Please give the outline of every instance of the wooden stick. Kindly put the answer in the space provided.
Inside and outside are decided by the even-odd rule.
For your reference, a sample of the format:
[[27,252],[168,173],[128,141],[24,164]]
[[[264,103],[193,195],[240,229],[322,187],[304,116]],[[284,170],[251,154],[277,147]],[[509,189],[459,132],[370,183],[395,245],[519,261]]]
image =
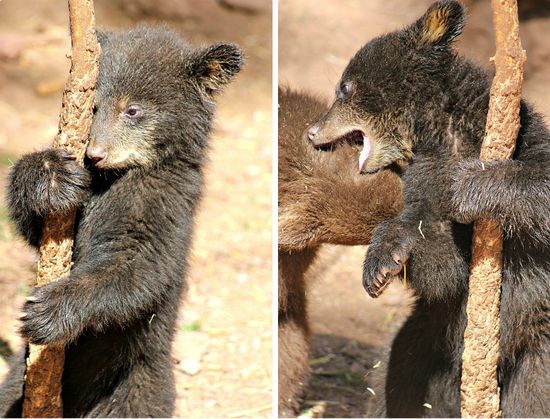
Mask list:
[[[92,111],[98,72],[98,64],[100,49],[96,36],[93,0],[69,0],[69,10],[72,48],[71,67],[70,73],[64,89],[58,133],[53,142],[53,148],[62,148],[77,156],[77,161],[82,165],[92,120]],[[63,411],[61,395],[61,380],[64,362],[64,345],[55,345],[45,346],[29,344],[23,410],[23,417],[63,417]],[[71,265],[74,225],[76,210],[68,214],[54,214],[46,218],[41,242],[36,285],[41,286],[70,274]]]
[[[467,310],[468,323],[465,331],[461,389],[461,412],[463,417],[501,417],[500,398],[497,376],[497,367],[499,356],[500,318],[500,294],[502,274],[502,250],[503,236],[502,229],[496,221],[483,219],[475,222]],[[491,88],[485,138],[482,145],[480,159],[484,161],[508,159],[513,155],[520,126],[519,114],[523,79],[523,68],[526,57],[520,42],[517,4],[517,0],[492,0],[493,16],[496,39],[496,53],[494,59],[496,72]]]

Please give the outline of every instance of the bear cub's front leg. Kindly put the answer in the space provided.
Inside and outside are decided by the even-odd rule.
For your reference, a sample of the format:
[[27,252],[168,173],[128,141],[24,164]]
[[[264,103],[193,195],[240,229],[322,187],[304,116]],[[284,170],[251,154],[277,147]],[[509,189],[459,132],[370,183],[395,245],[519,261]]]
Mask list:
[[[63,213],[82,206],[90,195],[91,176],[89,172],[78,164],[74,156],[61,149],[50,149],[24,155],[13,167],[10,178],[10,185],[8,189],[8,198],[11,215],[20,231],[32,245],[39,247],[45,215],[57,212]],[[72,333],[66,329],[66,319],[60,318],[67,279],[35,289],[23,308],[21,333],[33,343],[42,344],[68,340]]]
[[417,234],[414,233],[408,225],[399,219],[394,219],[381,224],[375,231],[367,252],[363,267],[363,285],[370,296],[374,298],[378,297],[392,281],[394,277],[398,276],[402,271],[405,264],[409,258],[412,249],[417,239]]

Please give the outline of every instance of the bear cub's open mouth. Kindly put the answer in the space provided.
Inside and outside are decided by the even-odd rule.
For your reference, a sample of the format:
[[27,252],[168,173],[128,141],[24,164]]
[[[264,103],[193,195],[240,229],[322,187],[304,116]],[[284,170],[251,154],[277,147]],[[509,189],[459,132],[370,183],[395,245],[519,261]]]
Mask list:
[[343,135],[335,138],[327,142],[313,146],[317,149],[325,151],[333,151],[338,144],[347,143],[351,145],[363,145],[363,138],[365,135],[363,131],[355,129],[350,131]]
[[314,148],[325,151],[333,151],[338,144],[347,143],[353,146],[356,145],[361,145],[362,149],[359,158],[359,172],[362,171],[371,153],[372,148],[370,140],[362,130],[355,129],[350,131],[349,131],[343,135],[325,143],[316,145]]

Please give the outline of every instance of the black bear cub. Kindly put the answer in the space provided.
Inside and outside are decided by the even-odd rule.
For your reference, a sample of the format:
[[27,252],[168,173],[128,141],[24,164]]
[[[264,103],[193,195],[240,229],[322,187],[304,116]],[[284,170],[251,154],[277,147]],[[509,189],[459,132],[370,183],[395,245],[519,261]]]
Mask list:
[[403,417],[460,417],[460,378],[472,231],[471,222],[480,216],[498,220],[506,232],[501,303],[500,359],[498,369],[503,417],[550,416],[550,134],[541,117],[523,101],[520,110],[521,127],[513,160],[481,163],[478,158],[484,133],[489,100],[490,80],[486,72],[456,54],[450,43],[461,33],[465,19],[463,6],[457,1],[440,1],[431,6],[419,20],[405,29],[376,38],[364,46],[349,63],[337,88],[337,97],[331,109],[307,134],[317,146],[354,137],[364,142],[358,168],[366,174],[399,162],[406,166],[403,176],[405,207],[399,216],[380,225],[374,233],[364,264],[363,282],[370,296],[377,297],[407,263],[407,278],[416,295],[414,310],[393,341],[384,385],[375,388],[376,415]]
[[[39,246],[44,217],[49,213],[79,208],[74,248],[74,264],[69,277],[34,290],[23,308],[22,335],[30,341],[38,344],[66,343],[66,357],[62,382],[64,417],[166,417],[172,414],[176,399],[171,357],[171,346],[181,294],[185,289],[185,276],[195,213],[202,189],[203,167],[214,111],[214,93],[238,72],[242,64],[242,52],[236,45],[221,43],[198,49],[191,47],[176,33],[166,29],[142,26],[125,33],[106,33],[98,35],[102,50],[90,142],[86,152],[88,169],[81,168],[63,151],[54,149],[26,155],[14,165],[8,192],[9,207],[17,227],[32,245]],[[25,354],[20,354],[0,390],[0,416],[20,416]]]

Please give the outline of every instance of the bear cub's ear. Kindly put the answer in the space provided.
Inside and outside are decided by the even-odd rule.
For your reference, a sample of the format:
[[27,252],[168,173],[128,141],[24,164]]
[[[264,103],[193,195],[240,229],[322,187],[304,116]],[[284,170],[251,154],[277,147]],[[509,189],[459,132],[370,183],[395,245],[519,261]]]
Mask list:
[[430,6],[426,13],[418,20],[414,26],[418,33],[420,43],[425,45],[448,46],[455,38],[461,34],[465,23],[465,10],[463,5],[457,1],[453,0],[445,0],[437,2]]
[[243,52],[237,45],[226,43],[216,43],[202,50],[199,50],[192,59],[193,61],[189,69],[191,77],[196,77],[209,93],[217,90],[223,85],[229,82],[235,74],[239,73],[244,61]]

